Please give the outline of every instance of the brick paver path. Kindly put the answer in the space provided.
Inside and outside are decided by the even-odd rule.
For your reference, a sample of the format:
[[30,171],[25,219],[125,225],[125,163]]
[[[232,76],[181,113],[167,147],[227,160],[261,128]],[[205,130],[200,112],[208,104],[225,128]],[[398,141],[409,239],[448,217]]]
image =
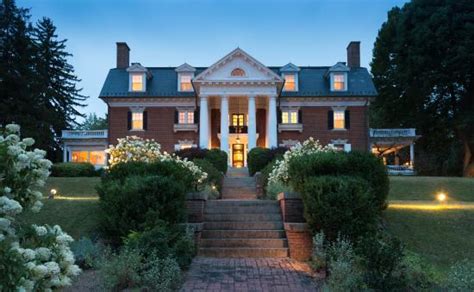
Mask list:
[[307,264],[295,261],[288,258],[216,258],[196,257],[193,262],[186,276],[182,291],[285,291],[314,291],[318,290],[317,282],[313,279],[310,268]]

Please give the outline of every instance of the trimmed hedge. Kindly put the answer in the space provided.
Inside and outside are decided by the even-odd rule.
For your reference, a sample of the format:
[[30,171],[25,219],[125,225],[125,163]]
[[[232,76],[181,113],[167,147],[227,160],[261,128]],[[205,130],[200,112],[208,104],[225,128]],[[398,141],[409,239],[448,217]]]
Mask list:
[[65,162],[63,163],[56,163],[52,165],[51,170],[51,176],[56,177],[86,177],[99,176],[100,172],[95,170],[95,166],[90,163],[86,162],[77,163],[73,162]]
[[211,149],[211,150],[193,147],[193,148],[182,149],[175,152],[176,155],[182,158],[186,158],[189,160],[193,161],[196,159],[205,159],[214,165],[214,167],[220,171],[225,174],[227,171],[228,164],[228,160],[227,153],[218,149]]
[[257,147],[251,150],[248,154],[248,164],[249,176],[253,176],[256,172],[261,171],[270,163],[276,159],[280,159],[288,149],[284,147],[270,148],[272,149]]
[[215,185],[220,194],[222,188],[224,175],[222,172],[215,168],[213,164],[206,159],[197,159],[193,160],[194,165],[195,164],[208,174],[205,183],[212,185]]

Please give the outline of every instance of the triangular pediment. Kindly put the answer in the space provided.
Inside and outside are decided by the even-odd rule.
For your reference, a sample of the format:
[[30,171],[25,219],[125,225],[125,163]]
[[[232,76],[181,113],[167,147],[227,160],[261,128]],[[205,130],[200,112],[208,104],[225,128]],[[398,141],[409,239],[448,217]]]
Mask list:
[[174,70],[177,72],[195,72],[196,70],[195,68],[190,65],[186,63],[185,63],[181,65]]
[[290,62],[290,63],[287,64],[280,69],[280,72],[299,72],[300,70],[300,68],[299,67],[295,65]]
[[350,68],[343,63],[344,62],[339,62],[334,65],[335,66],[330,67],[328,71],[331,72],[345,72],[350,71]]
[[143,73],[148,71],[146,67],[143,66],[139,63],[132,63],[132,65],[125,70],[128,72],[139,73]]
[[237,48],[195,77],[193,81],[197,83],[209,81],[212,82],[227,82],[232,81],[239,82],[243,82],[250,81],[248,82],[260,81],[281,83],[283,82],[282,78],[240,48]]

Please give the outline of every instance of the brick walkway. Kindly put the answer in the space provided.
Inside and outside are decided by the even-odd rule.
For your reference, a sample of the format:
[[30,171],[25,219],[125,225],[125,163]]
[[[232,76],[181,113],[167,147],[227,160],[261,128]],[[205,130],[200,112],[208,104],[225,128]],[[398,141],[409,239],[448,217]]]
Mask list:
[[317,283],[312,277],[310,267],[306,264],[287,258],[244,258],[240,259],[224,258],[216,258],[196,257],[193,262],[186,276],[182,291],[272,291],[317,291]]

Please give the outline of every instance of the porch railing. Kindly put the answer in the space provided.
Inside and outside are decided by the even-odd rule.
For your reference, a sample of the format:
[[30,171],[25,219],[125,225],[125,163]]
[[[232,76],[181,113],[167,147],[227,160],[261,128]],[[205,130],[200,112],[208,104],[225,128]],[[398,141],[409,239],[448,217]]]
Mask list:
[[103,138],[107,138],[108,136],[108,130],[63,130],[62,133],[62,138],[65,139],[86,139]]
[[414,128],[396,128],[392,129],[370,129],[370,137],[376,138],[377,137],[416,137],[416,129]]

